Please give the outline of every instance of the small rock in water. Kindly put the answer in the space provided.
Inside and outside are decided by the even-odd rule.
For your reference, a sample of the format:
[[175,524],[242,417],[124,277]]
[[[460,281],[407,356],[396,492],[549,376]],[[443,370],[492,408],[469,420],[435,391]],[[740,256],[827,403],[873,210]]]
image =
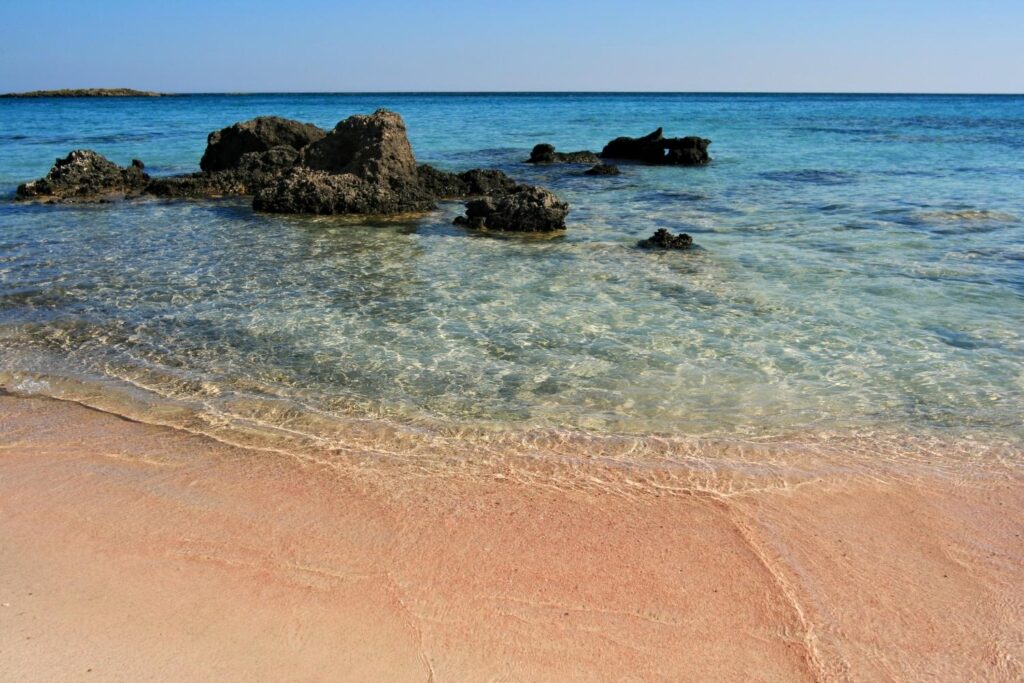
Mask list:
[[637,244],[638,247],[646,249],[671,249],[680,250],[692,248],[693,240],[689,234],[685,233],[674,235],[664,228],[659,228],[649,239],[640,240]]
[[542,143],[537,145],[532,149],[530,157],[526,163],[539,164],[578,163],[597,163],[600,161],[599,157],[596,153],[585,150],[564,153],[562,152],[557,152],[555,147],[550,144]]
[[585,175],[594,176],[611,176],[620,174],[620,170],[617,166],[610,164],[598,163],[586,171],[585,170]]
[[599,156],[603,158],[635,160],[644,164],[693,166],[707,164],[711,160],[707,150],[711,140],[694,136],[679,138],[665,138],[661,127],[649,134],[640,138],[620,137],[612,140],[605,146]]
[[454,224],[479,229],[521,232],[551,232],[565,229],[565,218],[569,211],[569,205],[551,192],[539,187],[524,185],[519,185],[506,194],[495,197],[488,197],[468,202],[466,206],[466,215],[457,217]]
[[16,198],[20,200],[100,202],[111,198],[136,195],[142,192],[149,179],[142,162],[136,159],[127,167],[120,167],[92,150],[75,150],[62,159],[58,159],[44,178],[17,186]]

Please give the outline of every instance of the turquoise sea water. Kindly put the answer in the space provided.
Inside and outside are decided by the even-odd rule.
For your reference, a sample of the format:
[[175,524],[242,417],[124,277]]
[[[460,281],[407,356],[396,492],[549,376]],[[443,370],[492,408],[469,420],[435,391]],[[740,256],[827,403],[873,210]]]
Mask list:
[[[517,429],[566,428],[602,433],[762,437],[819,431],[899,430],[1022,442],[1024,397],[1024,97],[760,95],[374,95],[207,96],[100,100],[0,100],[0,193],[10,198],[17,183],[44,175],[56,156],[89,147],[123,164],[140,157],[152,175],[195,171],[209,131],[255,115],[274,114],[330,126],[347,116],[386,106],[404,115],[418,160],[452,170],[492,166],[556,192],[572,204],[566,235],[548,239],[476,235],[450,225],[462,205],[448,202],[431,214],[398,221],[254,215],[246,200],[191,202],[138,201],[109,205],[65,207],[0,203],[0,387],[92,401],[105,392],[141,407],[130,414],[174,415],[198,425],[235,425],[328,434],[334,421],[370,416],[417,426],[460,425]],[[645,134],[662,125],[668,134],[709,136],[714,163],[704,168],[626,167],[619,178],[589,178],[575,165],[535,168],[523,163],[534,143],[550,142],[563,150],[598,149],[613,136]],[[687,253],[648,253],[632,246],[659,227],[689,232],[701,248]]]

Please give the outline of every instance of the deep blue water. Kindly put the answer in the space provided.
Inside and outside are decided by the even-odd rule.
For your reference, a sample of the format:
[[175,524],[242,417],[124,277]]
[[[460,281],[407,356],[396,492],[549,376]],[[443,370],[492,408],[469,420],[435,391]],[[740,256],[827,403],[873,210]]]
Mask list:
[[[1024,387],[1024,96],[515,94],[421,95],[195,95],[160,99],[0,100],[0,193],[10,197],[17,183],[43,175],[55,158],[77,148],[92,148],[122,164],[139,157],[154,175],[195,170],[209,131],[255,115],[274,114],[330,126],[349,115],[386,107],[403,114],[418,160],[451,169],[497,167],[526,182],[543,184],[571,202],[568,232],[554,239],[484,237],[451,226],[461,206],[449,203],[422,218],[386,221],[254,215],[246,201],[156,202],[70,207],[0,204],[0,381],[9,389],[79,397],[131,387],[132,399],[155,411],[187,411],[200,422],[241,420],[313,430],[334,416],[369,415],[409,422],[570,428],[607,432],[764,436],[810,430],[906,429],[1020,440]],[[714,162],[705,168],[626,168],[619,178],[588,178],[573,166],[534,168],[522,163],[535,143],[549,141],[562,150],[597,149],[614,136],[644,134],[662,125],[667,134],[711,137]],[[700,249],[687,253],[646,253],[632,246],[659,226],[691,233]]]

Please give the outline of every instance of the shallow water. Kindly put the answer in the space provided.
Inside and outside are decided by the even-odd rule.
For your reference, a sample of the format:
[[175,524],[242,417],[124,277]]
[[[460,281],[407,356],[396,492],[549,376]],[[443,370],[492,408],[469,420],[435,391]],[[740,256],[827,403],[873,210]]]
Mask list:
[[[572,204],[567,234],[549,239],[474,235],[450,225],[461,206],[452,202],[425,216],[382,221],[254,215],[245,200],[131,203],[72,207],[0,204],[0,385],[13,391],[61,396],[207,432],[262,430],[332,445],[355,418],[380,417],[419,428],[545,430],[567,428],[595,433],[755,439],[807,433],[914,433],[1020,443],[1024,438],[1024,97],[666,95],[259,95],[130,100],[0,100],[0,190],[10,197],[17,183],[44,174],[55,157],[88,146],[121,163],[141,157],[152,174],[194,171],[210,130],[259,114],[277,114],[331,126],[340,118],[386,105],[404,115],[418,160],[446,168],[499,167],[522,181],[548,186]],[[704,169],[626,167],[619,178],[585,178],[575,166],[534,168],[522,163],[533,143],[550,141],[562,150],[595,149],[619,134],[644,134],[661,125],[669,134],[711,137],[714,162]],[[688,253],[647,253],[632,246],[659,226],[691,233],[700,248]]]

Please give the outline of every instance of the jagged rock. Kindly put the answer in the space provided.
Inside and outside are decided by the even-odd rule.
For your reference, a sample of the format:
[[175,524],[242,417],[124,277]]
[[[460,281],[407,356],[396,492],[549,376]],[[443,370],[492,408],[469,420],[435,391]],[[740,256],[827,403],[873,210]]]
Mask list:
[[460,174],[460,178],[466,182],[467,190],[463,196],[478,196],[482,195],[495,196],[510,193],[517,187],[517,183],[510,177],[501,171],[493,169],[474,169]]
[[[356,115],[339,122],[329,134],[303,149],[296,166],[255,192],[254,206],[256,210],[280,213],[342,214],[390,214],[420,211],[432,208],[434,195],[423,185],[407,135],[404,122],[398,114],[380,108],[370,116]],[[430,176],[441,185],[447,182],[437,170]]]
[[542,164],[563,163],[596,164],[600,162],[600,157],[595,153],[587,150],[565,153],[557,152],[555,147],[550,144],[543,143],[537,145],[532,149],[530,157],[526,163]]
[[669,249],[682,250],[691,248],[693,244],[693,239],[689,234],[685,233],[674,235],[664,228],[658,228],[650,238],[641,240],[637,243],[638,247],[646,249]]
[[325,171],[336,174],[350,173],[364,180],[395,186],[419,183],[415,158],[407,137],[405,123],[399,114],[384,109],[379,109],[371,115],[356,115],[340,121],[330,133],[320,140],[313,143],[303,150],[300,164],[311,169]]
[[513,179],[501,171],[492,169],[474,169],[460,173],[445,172],[424,164],[418,167],[418,174],[420,182],[425,191],[436,199],[452,199],[486,195],[493,196],[507,193],[518,185]]
[[166,198],[195,198],[255,194],[258,190],[272,182],[283,173],[293,167],[298,159],[300,153],[290,146],[278,146],[263,152],[251,152],[244,154],[233,168],[214,172],[204,172],[152,179],[146,189],[146,193]]
[[254,210],[276,213],[327,214],[356,214],[383,215],[427,210],[433,207],[433,198],[417,183],[400,186],[391,186],[371,180],[365,180],[352,173],[339,174],[297,166],[257,192],[254,198]]
[[[58,163],[46,178],[19,187],[18,198],[99,198],[111,194],[148,194],[169,198],[195,198],[232,195],[252,195],[255,210],[284,213],[381,215],[424,211],[433,208],[435,200],[485,196],[496,202],[493,210],[477,222],[484,227],[499,230],[563,230],[568,205],[543,189],[517,185],[509,176],[498,170],[477,169],[452,174],[426,166],[417,166],[401,116],[381,108],[370,116],[359,115],[340,121],[329,134],[311,125],[276,117],[261,117],[212,132],[198,173],[151,179],[142,172],[142,162],[133,162],[132,168],[122,169],[93,152],[77,151]],[[516,195],[506,202],[505,195]]]
[[139,194],[147,184],[149,178],[141,161],[134,159],[129,167],[122,168],[92,150],[74,150],[64,159],[58,159],[45,177],[19,186],[16,191],[16,198],[23,200],[64,201],[100,201],[115,197],[121,197]]
[[583,173],[586,175],[593,176],[607,176],[620,175],[621,171],[617,166],[610,164],[598,163]]
[[200,162],[200,167],[203,171],[214,172],[236,168],[245,154],[255,152],[265,152],[274,148],[283,146],[298,150],[325,137],[326,132],[315,125],[274,116],[267,116],[236,123],[217,131],[210,133],[206,150]]
[[525,232],[545,232],[565,230],[565,218],[569,211],[569,205],[551,192],[539,187],[524,185],[518,185],[511,192],[495,197],[486,197],[468,202],[466,206],[466,215],[455,218],[455,224],[477,229]]
[[640,138],[620,137],[609,142],[603,149],[600,156],[604,158],[633,160],[656,165],[682,165],[689,166],[707,164],[710,160],[707,149],[711,141],[701,137],[664,138],[662,127],[653,132]]

